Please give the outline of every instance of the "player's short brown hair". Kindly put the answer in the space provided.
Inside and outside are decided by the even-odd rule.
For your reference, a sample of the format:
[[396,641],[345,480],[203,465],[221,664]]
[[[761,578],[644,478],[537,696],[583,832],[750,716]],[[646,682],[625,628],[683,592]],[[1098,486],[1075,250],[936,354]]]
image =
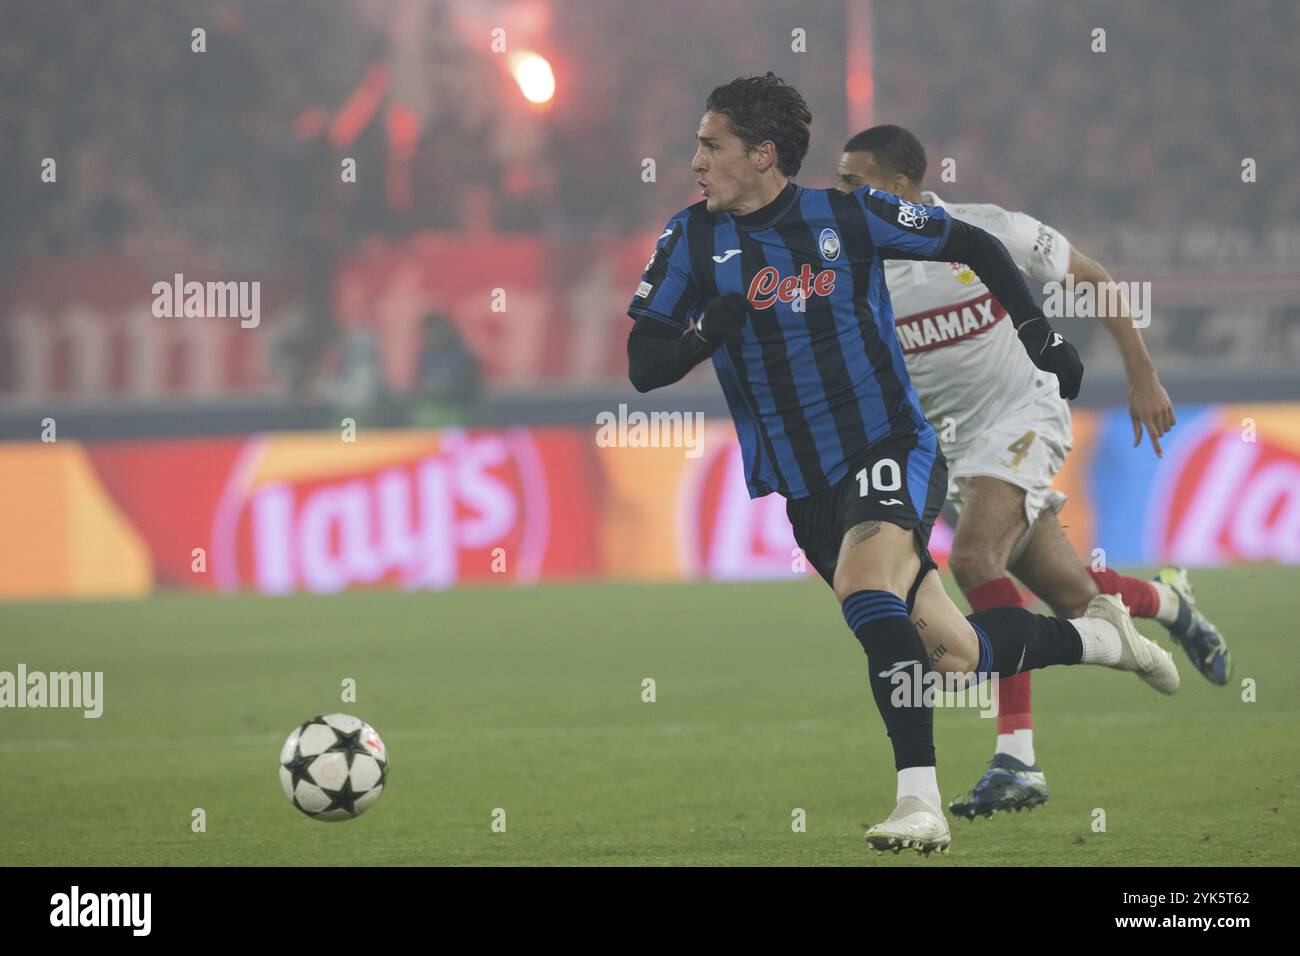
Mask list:
[[764,141],[771,140],[776,146],[778,167],[785,176],[792,177],[798,173],[809,147],[812,115],[802,95],[770,71],[762,76],[740,77],[714,89],[708,97],[705,110],[728,116],[734,133],[750,149],[756,148]]

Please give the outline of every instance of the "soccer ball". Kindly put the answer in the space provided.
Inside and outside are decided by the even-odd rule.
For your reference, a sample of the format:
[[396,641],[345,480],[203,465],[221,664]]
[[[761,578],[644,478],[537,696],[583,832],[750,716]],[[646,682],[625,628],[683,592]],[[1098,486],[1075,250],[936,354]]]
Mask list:
[[351,715],[336,713],[316,717],[293,730],[281,750],[279,774],[283,790],[294,806],[313,819],[325,821],[348,820],[360,815],[374,805],[383,791],[389,763],[385,745],[370,725]]

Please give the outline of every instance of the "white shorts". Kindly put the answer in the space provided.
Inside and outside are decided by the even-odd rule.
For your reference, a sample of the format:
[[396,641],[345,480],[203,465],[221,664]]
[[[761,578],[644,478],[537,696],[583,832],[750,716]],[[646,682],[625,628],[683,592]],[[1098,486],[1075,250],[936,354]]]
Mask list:
[[[944,453],[949,465],[948,497],[959,515],[972,478],[982,476],[997,478],[1025,490],[1025,516],[1030,529],[1046,510],[1059,512],[1067,499],[1063,493],[1052,490],[1051,485],[1073,444],[1071,418],[1068,402],[1058,396],[1054,382],[1050,390],[1043,389],[1028,403],[988,425],[974,439]],[[1015,559],[1027,541],[1027,534],[1012,552]]]

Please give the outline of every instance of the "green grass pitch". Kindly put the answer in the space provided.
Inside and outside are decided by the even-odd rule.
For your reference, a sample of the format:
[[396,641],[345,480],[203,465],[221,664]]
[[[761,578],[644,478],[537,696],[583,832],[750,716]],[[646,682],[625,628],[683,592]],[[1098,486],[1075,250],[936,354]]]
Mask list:
[[[950,857],[877,856],[862,845],[863,829],[893,808],[894,778],[889,746],[866,686],[865,658],[820,582],[656,585],[591,584],[406,594],[389,592],[289,598],[164,596],[138,602],[28,603],[0,606],[0,670],[103,670],[105,711],[98,721],[65,710],[0,710],[0,860],[9,865],[447,865],[783,865],[922,866],[1001,865],[1265,865],[1294,863],[1300,798],[1300,664],[1297,660],[1297,573],[1293,568],[1249,567],[1192,574],[1201,606],[1221,625],[1234,653],[1236,673],[1228,688],[1212,687],[1174,650],[1184,681],[1179,695],[1164,699],[1132,676],[1094,667],[1056,668],[1034,674],[1036,746],[1052,792],[1050,804],[1031,813],[952,823],[954,840]],[[297,722],[336,710],[371,721],[387,742],[392,761],[388,790],[368,815],[339,825],[310,821],[284,799],[275,770],[280,743]],[[996,723],[968,709],[937,711],[940,787],[946,799],[972,785],[991,755]],[[357,680],[357,702],[340,702],[342,680]],[[191,832],[192,809],[206,811],[207,832]],[[806,810],[807,832],[791,832],[793,809]],[[657,701],[642,702],[642,680],[655,679]],[[1243,702],[1242,679],[1255,679],[1257,701]],[[492,832],[493,809],[505,809],[506,832]],[[1160,626],[1142,621],[1142,630],[1170,646]],[[1105,811],[1105,832],[1094,832],[1095,809]]]

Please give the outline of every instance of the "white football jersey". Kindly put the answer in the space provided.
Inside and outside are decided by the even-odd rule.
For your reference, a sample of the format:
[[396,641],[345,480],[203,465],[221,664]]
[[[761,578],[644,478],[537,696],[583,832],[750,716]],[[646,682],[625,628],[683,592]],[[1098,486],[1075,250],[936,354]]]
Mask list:
[[[1057,376],[1037,369],[1029,359],[1007,314],[969,267],[960,263],[890,260],[885,263],[885,274],[895,317],[896,330],[909,374],[928,420],[942,436],[949,417],[955,425],[954,444],[944,448],[949,457],[982,431],[1044,391],[1057,395]],[[932,192],[922,192],[922,202],[944,208],[953,217],[977,226],[994,235],[1006,246],[1015,264],[1028,276],[1032,288],[1064,279],[1069,262],[1070,244],[1060,232],[1021,212],[1010,212],[991,204],[948,205]]]

